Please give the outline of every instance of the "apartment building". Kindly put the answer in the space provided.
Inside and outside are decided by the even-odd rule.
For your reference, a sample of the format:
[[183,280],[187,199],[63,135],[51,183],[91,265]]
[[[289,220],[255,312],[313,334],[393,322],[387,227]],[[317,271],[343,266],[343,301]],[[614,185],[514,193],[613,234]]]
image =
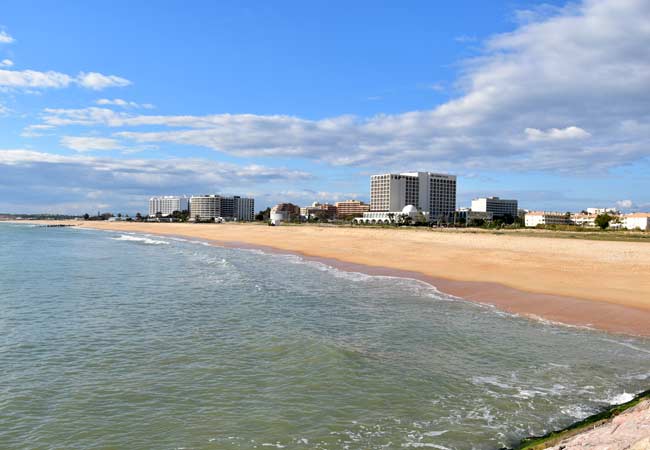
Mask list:
[[149,198],[149,216],[153,217],[158,215],[167,216],[171,215],[174,211],[187,211],[189,208],[189,199],[184,196],[158,196]]
[[346,200],[344,201],[336,202],[335,204],[338,218],[353,217],[359,217],[370,210],[370,205],[358,200]]
[[632,213],[624,216],[622,222],[624,228],[629,230],[633,230],[638,229],[645,231],[650,231],[650,213]]
[[371,193],[370,212],[381,212],[402,211],[405,206],[411,205],[428,214],[430,220],[452,220],[456,205],[456,176],[429,172],[409,172],[396,174],[381,174],[371,176]]
[[337,210],[336,206],[328,203],[322,204],[318,202],[314,202],[311,206],[303,207],[300,208],[300,215],[308,219],[316,217],[320,219],[334,219],[337,214]]
[[219,219],[243,221],[250,221],[254,220],[254,199],[237,196],[204,195],[192,196],[189,203],[190,213],[190,218],[197,219],[202,221]]

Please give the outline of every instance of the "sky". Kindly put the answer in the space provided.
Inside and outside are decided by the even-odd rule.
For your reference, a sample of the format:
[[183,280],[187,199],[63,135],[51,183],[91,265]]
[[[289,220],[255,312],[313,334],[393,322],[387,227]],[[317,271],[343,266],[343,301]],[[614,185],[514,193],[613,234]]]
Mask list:
[[110,2],[5,0],[0,8],[0,213],[145,212],[149,196],[216,193],[254,196],[257,210],[281,201],[303,204],[369,198],[369,174],[424,170],[458,175],[458,207],[468,206],[475,197],[492,195],[518,199],[522,208],[564,211],[616,206],[625,211],[650,211],[650,2],[643,0],[534,1],[530,0],[380,1],[204,1]]

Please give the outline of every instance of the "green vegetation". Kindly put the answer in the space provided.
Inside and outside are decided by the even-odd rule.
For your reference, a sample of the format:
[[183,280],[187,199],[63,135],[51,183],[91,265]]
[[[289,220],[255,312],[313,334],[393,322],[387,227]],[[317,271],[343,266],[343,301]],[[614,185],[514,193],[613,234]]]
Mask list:
[[606,213],[604,214],[598,215],[595,219],[595,224],[600,228],[604,230],[604,229],[608,228],[610,223],[613,219],[613,217]]
[[571,425],[564,429],[551,432],[543,436],[524,438],[513,450],[542,450],[557,444],[563,440],[571,437],[580,433],[588,428],[593,428],[605,423],[614,417],[633,407],[644,400],[650,400],[650,389],[635,396],[634,400],[618,405],[612,406],[599,413],[595,414]]

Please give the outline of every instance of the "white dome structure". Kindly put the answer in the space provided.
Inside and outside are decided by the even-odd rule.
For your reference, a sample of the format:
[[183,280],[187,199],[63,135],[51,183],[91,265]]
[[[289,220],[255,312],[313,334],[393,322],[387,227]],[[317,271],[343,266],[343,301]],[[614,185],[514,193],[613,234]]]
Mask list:
[[413,205],[406,205],[402,210],[402,214],[405,214],[411,216],[415,216],[418,212],[417,208]]

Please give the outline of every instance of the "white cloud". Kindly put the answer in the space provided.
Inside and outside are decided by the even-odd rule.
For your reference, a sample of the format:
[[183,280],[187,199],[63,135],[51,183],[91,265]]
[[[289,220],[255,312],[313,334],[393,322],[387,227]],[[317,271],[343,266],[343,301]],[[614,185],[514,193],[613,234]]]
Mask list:
[[130,85],[130,81],[124,78],[113,75],[106,75],[96,72],[82,73],[77,76],[77,82],[82,86],[94,90],[101,90],[110,87],[122,87]]
[[151,104],[147,103],[142,104],[135,102],[131,101],[127,101],[119,98],[111,99],[102,98],[97,100],[96,103],[103,106],[118,106],[124,108],[135,108],[152,109],[155,107]]
[[581,128],[574,126],[570,126],[562,129],[552,128],[545,131],[534,128],[526,128],[525,133],[528,139],[532,141],[551,140],[560,140],[583,139],[591,137],[591,134]]
[[8,33],[4,31],[0,31],[0,43],[12,43],[15,41],[13,37],[8,34]]
[[43,72],[31,70],[16,71],[6,70],[0,70],[0,86],[20,88],[61,88],[69,86],[73,82],[73,78],[68,75],[59,72],[51,71]]
[[[311,174],[282,167],[269,167],[261,165],[242,165],[195,158],[151,159],[133,159],[89,156],[84,154],[67,156],[22,149],[0,150],[0,204],[3,210],[20,212],[44,210],[45,205],[54,210],[65,212],[87,212],[80,208],[96,207],[101,202],[103,209],[142,211],[146,210],[146,200],[152,195],[175,193],[248,193],[255,185],[264,186],[265,190],[276,183],[303,183],[311,178]],[[89,203],[88,194],[100,190],[106,195]],[[27,205],[24,199],[32,197],[43,203]]]
[[0,61],[0,67],[11,67],[15,64],[14,63],[12,60],[8,59],[2,59],[4,60]]
[[632,200],[627,199],[625,200],[620,200],[616,202],[617,207],[624,209],[630,209],[634,207],[634,204]]
[[[120,127],[153,127],[157,129],[120,130],[115,136],[141,143],[166,143],[201,146],[237,156],[252,157],[274,156],[313,159],[337,165],[380,166],[388,170],[415,167],[471,171],[496,168],[504,170],[602,171],[648,158],[650,145],[650,89],[650,3],[646,0],[586,0],[565,8],[548,8],[528,14],[521,13],[522,23],[514,31],[493,36],[485,42],[482,56],[464,62],[457,86],[461,96],[429,110],[362,118],[343,116],[313,120],[281,115],[227,114],[196,116],[139,115],[102,108],[67,109],[47,109],[42,123],[57,126],[74,125]],[[591,136],[587,130],[599,130]]]
[[20,71],[12,70],[0,69],[0,86],[12,88],[64,88],[74,84],[93,90],[100,90],[109,87],[118,87],[130,85],[130,81],[116,76],[110,75],[109,76],[97,73],[81,73],[75,77],[62,73],[54,71],[49,71],[45,72],[32,70],[24,70]]
[[116,139],[100,137],[63,136],[60,141],[60,145],[79,152],[83,152],[99,150],[116,150],[124,148]]

